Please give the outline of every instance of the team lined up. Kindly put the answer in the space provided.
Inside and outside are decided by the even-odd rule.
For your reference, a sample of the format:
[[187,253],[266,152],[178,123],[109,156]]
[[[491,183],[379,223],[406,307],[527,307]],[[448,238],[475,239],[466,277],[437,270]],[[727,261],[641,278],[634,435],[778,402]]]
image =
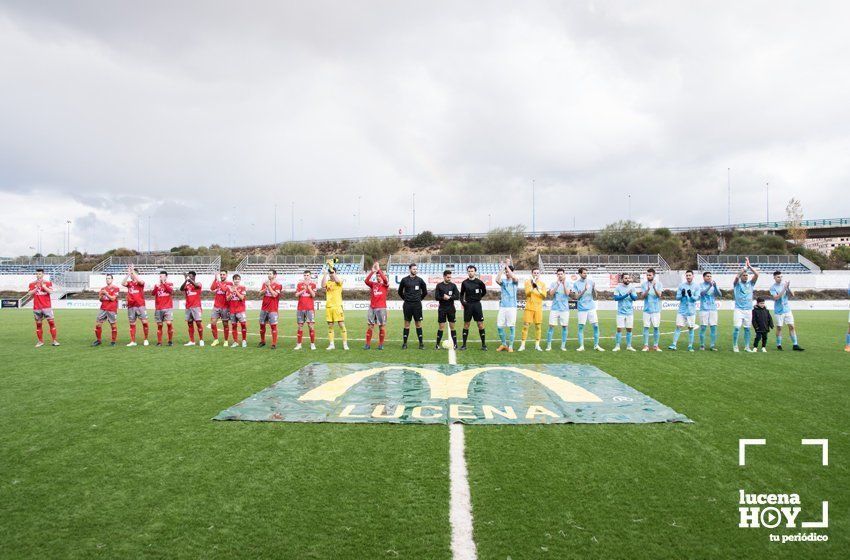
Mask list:
[[[585,351],[585,325],[591,324],[594,351],[602,351],[597,310],[597,289],[585,268],[578,268],[578,280],[570,282],[563,267],[557,270],[556,280],[545,286],[536,267],[523,285],[526,299],[519,351],[524,351],[531,326],[535,328],[535,350],[542,351],[543,300],[551,299],[545,350],[551,352],[555,328],[560,327],[560,349],[566,350],[570,316],[570,299],[575,301],[578,323],[578,351]],[[628,273],[622,274],[612,296],[617,305],[615,344],[612,351],[633,351],[634,301],[643,300],[643,351],[660,351],[661,297],[664,288],[654,269],[649,268],[645,280],[637,286]],[[699,284],[690,270],[675,292],[678,305],[673,341],[667,348],[676,351],[682,332],[687,331],[689,351],[695,351],[695,333],[699,326],[699,349],[717,351],[718,303],[723,293],[707,271]],[[460,302],[463,312],[462,350],[466,350],[471,322],[476,322],[483,350],[487,350],[482,303],[488,289],[471,264],[459,289],[446,269],[433,294],[438,303],[436,349],[448,331],[454,347],[458,348],[455,302]],[[210,287],[215,297],[209,324],[214,346],[220,345],[218,323],[222,322],[224,346],[247,347],[246,289],[237,273],[230,280],[226,271],[220,271]],[[766,330],[774,325],[761,300],[754,306],[754,287],[759,275],[747,261],[733,282],[734,302],[732,348],[737,353],[742,330],[745,351],[751,352],[751,329],[755,326],[757,341],[765,352]],[[510,260],[502,262],[494,282],[501,288],[497,325],[500,344],[496,351],[514,352],[519,279]],[[403,301],[403,349],[407,349],[411,321],[415,327],[420,349],[424,349],[422,301],[428,296],[427,284],[419,275],[415,264],[409,265],[409,274],[399,281],[398,293]],[[364,280],[371,293],[364,349],[371,349],[375,326],[379,327],[377,349],[383,349],[386,337],[388,277],[376,262]],[[335,327],[339,328],[343,349],[349,350],[342,298],[343,284],[330,262],[318,285],[325,290],[329,351],[335,349]],[[143,345],[149,345],[149,325],[145,297],[145,282],[131,265],[121,284],[125,287],[130,340],[127,346],[137,346],[137,321],[143,325]],[[148,292],[154,299],[157,346],[173,344],[174,285],[164,270]],[[283,290],[275,270],[270,270],[260,289],[262,300],[259,318],[260,347],[266,346],[268,331],[271,348],[277,348],[279,301]],[[297,309],[296,314],[297,332],[295,350],[301,350],[305,324],[308,329],[311,349],[316,350],[315,312],[318,287],[310,271],[304,271],[302,280],[296,285]],[[189,341],[184,346],[205,345],[201,299],[202,287],[194,272],[187,272],[178,290],[183,292]],[[778,270],[769,293],[774,302],[777,348],[782,350],[782,329],[787,325],[793,349],[801,352],[789,299],[794,294]],[[43,270],[37,270],[36,281],[30,284],[39,347],[43,345],[43,321],[47,320],[53,346],[59,346],[50,297],[53,285],[43,278]],[[111,328],[111,346],[116,344],[119,289],[108,274],[105,286],[99,291],[100,309],[96,321],[94,347],[102,344],[102,324],[108,322]],[[845,350],[850,352],[850,327]],[[699,301],[699,325],[696,319]]]

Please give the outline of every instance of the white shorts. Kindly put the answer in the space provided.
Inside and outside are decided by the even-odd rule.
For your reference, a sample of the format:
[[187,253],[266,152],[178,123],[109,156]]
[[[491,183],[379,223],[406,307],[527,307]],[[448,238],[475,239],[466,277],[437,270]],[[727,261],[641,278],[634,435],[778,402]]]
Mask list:
[[618,329],[625,328],[629,329],[633,328],[634,320],[634,315],[625,315],[617,314],[616,319],[616,325]]
[[794,317],[792,312],[787,312],[787,313],[775,315],[775,321],[777,327],[781,327],[785,325],[794,325]]
[[644,312],[643,315],[643,326],[648,328],[649,327],[660,327],[661,317],[661,312],[650,313]]
[[700,324],[704,326],[716,326],[718,323],[718,312],[715,310],[708,311],[700,311]]
[[578,319],[578,324],[583,325],[589,322],[592,324],[597,324],[598,322],[597,312],[594,308],[594,310],[584,311],[577,311]]
[[749,328],[752,326],[752,310],[741,310],[736,308],[734,311],[733,320],[733,327],[738,328],[742,327]]
[[500,307],[498,311],[497,320],[497,327],[514,327],[516,324],[517,312],[517,308],[513,307]]
[[686,327],[690,329],[694,328],[696,324],[696,315],[685,316],[681,314],[677,314],[676,319],[676,326],[681,328],[682,327]]
[[550,311],[549,320],[549,326],[568,326],[570,313],[568,309],[562,311],[554,310]]

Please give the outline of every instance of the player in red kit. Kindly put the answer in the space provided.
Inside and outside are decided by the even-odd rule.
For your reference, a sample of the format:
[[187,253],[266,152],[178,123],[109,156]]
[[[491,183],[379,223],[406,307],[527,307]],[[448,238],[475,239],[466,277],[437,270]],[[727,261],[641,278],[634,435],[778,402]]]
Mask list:
[[224,346],[228,348],[229,334],[229,304],[227,297],[232,286],[233,282],[227,280],[227,271],[219,271],[210,288],[215,295],[210,325],[213,339],[211,346],[216,346],[219,344],[217,323],[219,319],[222,321],[224,340]]
[[184,275],[185,279],[180,289],[185,294],[185,318],[187,322],[190,341],[183,346],[195,346],[195,328],[197,328],[198,336],[199,340],[198,345],[204,347],[201,300],[202,286],[200,282],[196,281],[196,274],[193,270]]
[[246,339],[247,335],[246,306],[246,290],[245,286],[241,285],[241,276],[238,274],[234,274],[232,284],[229,288],[228,297],[230,320],[232,327],[232,343],[231,347],[239,347],[237,326],[241,326],[242,340],[241,345],[244,349],[247,345]]
[[32,296],[33,302],[33,311],[36,324],[36,330],[37,340],[36,347],[40,347],[44,345],[43,338],[43,331],[42,322],[46,319],[48,324],[53,346],[59,346],[57,339],[57,333],[50,295],[54,289],[51,282],[44,279],[44,271],[41,267],[36,270],[36,281],[29,283],[28,294]]
[[174,288],[172,283],[168,281],[168,273],[164,270],[159,273],[159,282],[152,288],[151,293],[155,300],[155,320],[157,324],[157,346],[161,346],[163,337],[163,323],[165,323],[167,330],[167,346],[173,346],[173,298]]
[[265,338],[267,324],[271,327],[272,339],[271,350],[276,348],[278,333],[278,322],[279,300],[282,289],[282,285],[276,281],[277,270],[271,269],[268,274],[268,280],[263,283],[259,291],[263,296],[259,318],[260,326],[260,342],[258,346],[262,347],[266,345]]
[[96,339],[91,346],[100,346],[102,343],[102,325],[104,321],[109,322],[111,327],[111,340],[110,345],[115,347],[117,338],[117,321],[118,299],[120,290],[119,287],[113,284],[113,275],[108,273],[105,277],[107,285],[99,290],[99,299],[101,302],[100,310],[96,319],[95,331]]
[[143,328],[144,338],[143,346],[149,346],[148,337],[149,327],[144,296],[144,281],[139,277],[136,269],[131,264],[128,268],[128,273],[122,283],[127,289],[127,299],[126,297],[130,335],[130,341],[127,346],[136,346],[136,319],[141,320]]
[[386,301],[389,284],[388,276],[381,270],[379,263],[375,261],[370,272],[366,277],[365,282],[371,292],[370,304],[367,314],[367,325],[365,344],[364,349],[370,350],[373,333],[373,329],[376,324],[379,326],[379,341],[378,350],[383,350],[383,346],[386,334],[387,312],[387,305]]
[[304,323],[307,323],[309,329],[310,343],[311,350],[315,350],[315,297],[317,289],[317,285],[312,279],[312,274],[310,270],[305,270],[303,274],[303,280],[296,285],[296,297],[298,298],[297,311],[297,343],[293,350],[298,350],[302,349],[303,329]]

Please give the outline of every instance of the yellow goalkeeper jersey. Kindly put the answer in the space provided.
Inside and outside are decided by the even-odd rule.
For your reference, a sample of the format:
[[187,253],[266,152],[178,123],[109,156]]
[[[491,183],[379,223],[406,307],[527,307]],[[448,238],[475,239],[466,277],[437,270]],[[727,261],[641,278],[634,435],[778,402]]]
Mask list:
[[326,307],[342,307],[342,292],[343,286],[342,282],[335,282],[331,280],[327,280],[325,285],[326,295]]
[[541,280],[536,281],[537,287],[535,288],[532,284],[532,279],[525,280],[524,288],[526,299],[526,309],[534,311],[542,311],[542,303],[546,295],[546,290]]

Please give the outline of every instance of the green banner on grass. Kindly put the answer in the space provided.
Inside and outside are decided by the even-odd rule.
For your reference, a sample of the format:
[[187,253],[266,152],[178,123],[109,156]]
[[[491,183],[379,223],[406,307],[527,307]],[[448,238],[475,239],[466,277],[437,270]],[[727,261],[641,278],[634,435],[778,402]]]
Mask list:
[[339,363],[335,364],[313,363],[298,370],[282,380],[218,414],[214,420],[309,422],[445,424],[455,422],[475,424],[607,423],[691,422],[688,418],[638,391],[593,366],[580,364],[488,365],[481,366],[434,364]]

